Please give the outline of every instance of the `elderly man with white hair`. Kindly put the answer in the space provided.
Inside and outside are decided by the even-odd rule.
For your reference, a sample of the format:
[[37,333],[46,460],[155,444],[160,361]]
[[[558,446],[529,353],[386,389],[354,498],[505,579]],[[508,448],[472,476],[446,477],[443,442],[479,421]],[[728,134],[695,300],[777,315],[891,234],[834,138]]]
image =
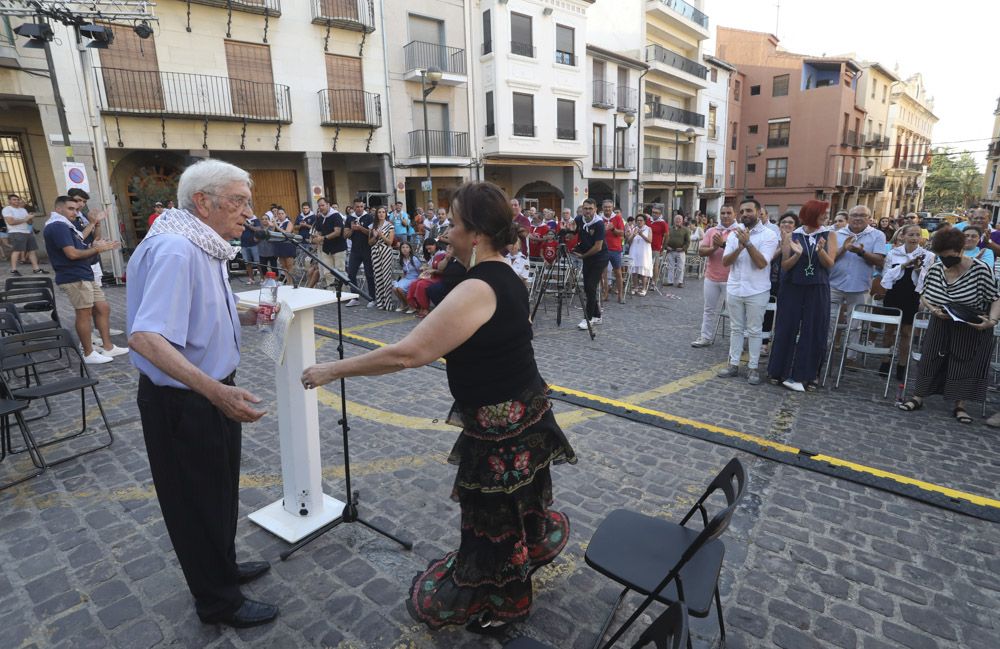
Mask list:
[[249,173],[237,167],[217,160],[205,160],[186,169],[178,182],[179,209],[166,210],[158,217],[130,259],[127,271],[127,328],[132,361],[140,373],[137,399],[153,481],[167,529],[202,622],[249,628],[275,620],[278,607],[244,598],[239,585],[260,576],[270,568],[267,562],[237,563],[235,547],[241,451],[241,423],[255,421],[265,414],[254,407],[261,399],[234,384],[235,371],[240,361],[240,326],[256,323],[257,308],[238,313],[226,267],[237,251],[227,242],[240,236],[246,219],[252,217]]

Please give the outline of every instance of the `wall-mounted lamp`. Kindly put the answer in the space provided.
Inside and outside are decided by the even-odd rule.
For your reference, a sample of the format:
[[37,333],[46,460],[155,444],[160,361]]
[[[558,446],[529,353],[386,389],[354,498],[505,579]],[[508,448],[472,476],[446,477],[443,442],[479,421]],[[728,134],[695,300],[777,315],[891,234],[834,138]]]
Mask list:
[[550,7],[546,7],[545,9],[544,7],[543,14],[544,16],[548,16],[552,15],[553,11],[554,10]]

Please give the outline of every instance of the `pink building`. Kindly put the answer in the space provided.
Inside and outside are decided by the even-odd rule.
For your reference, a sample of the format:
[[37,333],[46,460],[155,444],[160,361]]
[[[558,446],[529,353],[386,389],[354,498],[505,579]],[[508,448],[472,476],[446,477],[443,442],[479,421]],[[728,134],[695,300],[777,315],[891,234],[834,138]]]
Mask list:
[[[730,111],[730,122],[741,121],[735,130],[736,150],[730,152],[737,159],[734,198],[745,195],[755,198],[767,207],[772,220],[789,208],[796,211],[809,199],[830,200],[832,211],[862,201],[867,190],[861,179],[869,164],[863,152],[866,142],[862,134],[867,112],[858,106],[856,90],[861,68],[851,59],[814,57],[782,51],[776,36],[765,33],[717,27],[717,55],[735,65],[741,74],[739,97],[733,96]],[[731,109],[738,103],[738,111]]]

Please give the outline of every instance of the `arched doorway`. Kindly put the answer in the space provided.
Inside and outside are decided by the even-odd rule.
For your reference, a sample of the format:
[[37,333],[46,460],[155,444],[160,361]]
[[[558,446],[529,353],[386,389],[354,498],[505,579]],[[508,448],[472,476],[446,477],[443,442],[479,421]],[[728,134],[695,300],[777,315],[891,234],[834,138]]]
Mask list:
[[550,209],[558,214],[561,209],[564,196],[561,190],[550,184],[544,181],[535,181],[524,186],[514,195],[518,198],[524,199],[537,200],[537,209]]
[[184,167],[181,157],[165,152],[136,151],[127,155],[115,165],[112,175],[112,185],[114,189],[126,247],[134,248],[144,235],[148,227],[148,219],[156,202],[176,201],[179,176]]
[[599,211],[604,200],[612,200],[613,196],[612,188],[609,184],[602,181],[589,182],[589,189],[588,193],[589,197],[595,201]]

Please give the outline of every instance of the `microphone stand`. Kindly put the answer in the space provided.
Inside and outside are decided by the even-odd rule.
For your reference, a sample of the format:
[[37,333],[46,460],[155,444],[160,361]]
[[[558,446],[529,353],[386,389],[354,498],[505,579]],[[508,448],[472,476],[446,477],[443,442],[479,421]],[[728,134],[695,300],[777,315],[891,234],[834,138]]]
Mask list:
[[[359,491],[352,491],[351,480],[349,446],[349,428],[347,415],[346,384],[345,378],[340,378],[340,396],[341,416],[338,422],[342,430],[345,479],[345,506],[340,516],[292,545],[279,555],[281,560],[285,560],[300,549],[343,523],[359,523],[379,534],[397,543],[407,550],[412,550],[412,542],[404,540],[374,525],[360,516],[358,511]],[[370,302],[370,297],[347,277],[344,273],[324,262],[301,242],[301,236],[279,233],[275,238],[294,243],[297,248],[334,275],[337,301],[338,343],[337,349],[339,360],[344,360],[344,344],[342,314],[342,291],[344,284]]]

